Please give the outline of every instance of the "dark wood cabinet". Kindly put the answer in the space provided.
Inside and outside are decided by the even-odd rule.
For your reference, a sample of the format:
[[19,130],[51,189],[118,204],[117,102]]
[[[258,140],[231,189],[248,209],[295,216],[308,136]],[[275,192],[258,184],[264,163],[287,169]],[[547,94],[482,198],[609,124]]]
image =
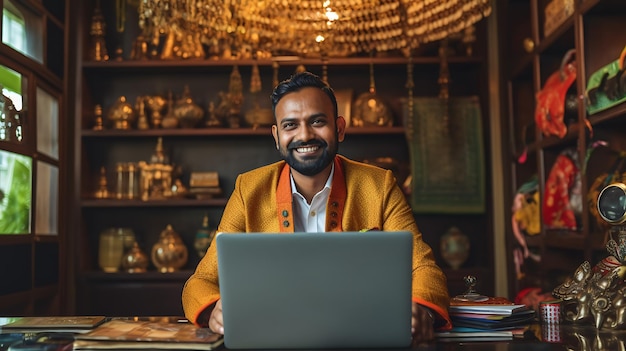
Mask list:
[[[180,290],[200,259],[193,249],[193,241],[204,215],[208,214],[211,229],[216,227],[238,174],[263,165],[280,160],[269,127],[253,128],[242,119],[240,128],[195,128],[114,130],[107,125],[104,130],[92,130],[95,123],[94,107],[97,103],[103,107],[105,122],[108,110],[121,95],[132,104],[138,96],[151,95],[167,96],[170,91],[177,98],[187,86],[193,99],[204,111],[206,120],[210,102],[217,104],[219,92],[228,90],[229,77],[235,65],[243,78],[244,90],[243,113],[252,106],[253,99],[248,89],[253,65],[258,65],[262,82],[259,104],[268,108],[273,76],[284,80],[300,65],[319,75],[326,74],[334,90],[351,93],[351,102],[370,88],[369,66],[373,65],[377,94],[388,103],[393,112],[393,127],[348,127],[345,140],[339,147],[339,153],[356,160],[370,160],[391,156],[397,163],[396,174],[401,184],[409,174],[409,152],[403,125],[402,101],[407,98],[407,72],[409,60],[401,56],[385,55],[370,57],[329,58],[324,62],[313,57],[292,61],[256,60],[129,60],[127,53],[122,60],[92,61],[87,54],[90,41],[88,29],[95,1],[79,1],[72,10],[79,20],[71,40],[76,44],[75,94],[73,134],[76,145],[71,172],[72,196],[69,206],[74,224],[72,234],[77,246],[76,267],[75,312],[79,314],[160,315],[182,314]],[[482,277],[482,292],[492,295],[494,290],[491,219],[489,202],[484,213],[468,215],[416,215],[417,222],[436,255],[437,260],[449,275],[451,293],[458,294],[464,290],[462,276],[472,274]],[[148,161],[154,151],[158,138],[162,138],[164,147],[171,163],[182,168],[181,182],[187,186],[191,172],[217,171],[224,196],[212,199],[174,198],[149,201],[94,198],[104,166],[109,191],[115,191],[115,168],[118,163]],[[189,252],[189,258],[185,266],[177,273],[157,273],[151,263],[147,273],[103,273],[98,266],[98,238],[101,231],[110,227],[127,227],[132,229],[141,248],[148,256],[161,231],[169,224],[179,233]],[[485,26],[478,27],[475,57],[449,56],[451,96],[477,95],[483,105],[483,129],[489,128],[487,82],[485,66]],[[415,96],[437,96],[440,59],[437,54],[439,43],[424,46],[412,59]],[[471,238],[471,256],[460,270],[453,271],[443,262],[439,253],[439,237],[452,225],[456,225]],[[119,42],[126,49],[137,34],[130,23],[127,31],[119,35],[106,35],[110,53]],[[113,28],[113,4],[101,2],[108,28]],[[137,20],[128,11],[127,23]],[[489,144],[485,138],[485,153],[489,154]],[[492,166],[487,159],[486,169]]]
[[[524,237],[531,252],[540,257],[540,262],[528,257],[524,259],[520,272],[516,270],[512,252],[522,247],[509,226],[508,243],[510,290],[513,295],[525,287],[534,286],[550,291],[586,259],[593,264],[607,255],[604,245],[607,238],[606,227],[600,226],[590,213],[596,203],[588,195],[596,178],[607,172],[625,146],[626,127],[626,109],[623,104],[592,114],[588,113],[589,96],[585,93],[590,76],[604,66],[618,59],[626,41],[624,22],[626,18],[626,4],[622,1],[603,0],[571,1],[571,13],[549,32],[545,32],[546,22],[555,21],[555,17],[546,16],[545,10],[551,1],[502,1],[503,12],[500,18],[507,37],[503,53],[508,91],[508,128],[510,139],[508,151],[510,190],[506,202],[513,204],[515,192],[526,182],[536,175],[541,199],[541,231],[536,235]],[[577,156],[580,177],[579,194],[572,193],[572,199],[579,195],[582,201],[575,228],[550,228],[545,223],[542,211],[549,207],[543,203],[546,188],[550,185],[549,176],[556,159],[568,148]],[[564,122],[568,128],[564,136],[544,135],[536,122],[537,93],[542,89],[551,74],[560,69],[569,50],[574,50],[571,62],[575,62],[576,80],[567,92],[570,102],[565,104]],[[597,141],[607,141],[607,147],[594,147]]]

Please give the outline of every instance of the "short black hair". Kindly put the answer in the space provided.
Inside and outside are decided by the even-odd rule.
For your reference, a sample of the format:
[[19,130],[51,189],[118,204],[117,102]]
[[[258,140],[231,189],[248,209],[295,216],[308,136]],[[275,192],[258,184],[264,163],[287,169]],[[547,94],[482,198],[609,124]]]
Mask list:
[[319,88],[321,90],[329,97],[333,106],[335,120],[338,116],[338,112],[337,101],[333,89],[324,81],[318,76],[312,73],[306,71],[294,74],[294,75],[278,84],[274,89],[270,97],[272,105],[272,110],[275,115],[275,108],[278,103],[286,94],[298,91],[304,88],[311,87]]

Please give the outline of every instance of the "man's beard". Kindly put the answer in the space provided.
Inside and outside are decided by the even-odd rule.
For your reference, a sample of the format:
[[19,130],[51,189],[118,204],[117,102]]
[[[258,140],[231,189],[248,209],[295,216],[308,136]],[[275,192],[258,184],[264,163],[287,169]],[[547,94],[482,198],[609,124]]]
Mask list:
[[[291,168],[301,174],[308,176],[312,176],[317,174],[324,170],[333,161],[338,150],[338,144],[333,144],[333,146],[329,148],[327,143],[322,140],[313,140],[308,142],[293,142],[288,145],[286,149],[280,146],[279,151],[283,158]],[[318,146],[323,150],[322,155],[318,156],[310,156],[306,157],[302,160],[297,159],[295,155],[297,147]]]

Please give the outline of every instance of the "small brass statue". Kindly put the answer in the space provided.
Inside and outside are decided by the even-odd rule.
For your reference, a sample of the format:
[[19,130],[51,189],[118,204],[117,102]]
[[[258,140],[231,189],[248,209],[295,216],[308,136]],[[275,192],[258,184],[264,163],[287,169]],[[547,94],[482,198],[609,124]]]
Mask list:
[[107,116],[109,121],[112,123],[113,129],[122,130],[127,130],[132,129],[137,118],[135,109],[127,100],[125,96],[120,96],[117,101],[114,105],[110,107],[109,111]]
[[109,56],[107,52],[105,37],[106,31],[106,24],[100,8],[99,0],[92,16],[92,21],[90,27],[90,33],[92,41],[90,51],[90,59],[94,61],[109,61]]
[[243,86],[242,79],[237,66],[235,64],[230,76],[228,93],[221,92],[219,93],[220,101],[214,112],[221,120],[226,121],[230,128],[240,128],[241,110],[243,102]]
[[110,198],[112,194],[109,192],[107,182],[107,173],[105,167],[101,167],[100,172],[99,180],[98,183],[99,187],[98,188],[94,194],[94,197],[100,199],[105,199]]
[[[626,226],[622,225],[626,220],[626,185],[622,183],[615,183],[604,188],[599,194],[597,205],[598,211],[603,220],[613,226],[610,230],[610,238],[606,244],[609,255],[592,268],[588,261],[583,262],[567,280],[553,290],[553,295],[563,300],[562,306],[564,320],[583,323],[591,321],[597,329],[626,329]],[[613,234],[617,234],[617,240],[614,239]]]
[[164,153],[163,146],[163,142],[161,137],[159,137],[155,151],[151,158],[150,163],[141,160],[138,164],[140,175],[140,198],[144,201],[167,198],[172,196],[172,180],[173,166],[167,163],[167,158]]

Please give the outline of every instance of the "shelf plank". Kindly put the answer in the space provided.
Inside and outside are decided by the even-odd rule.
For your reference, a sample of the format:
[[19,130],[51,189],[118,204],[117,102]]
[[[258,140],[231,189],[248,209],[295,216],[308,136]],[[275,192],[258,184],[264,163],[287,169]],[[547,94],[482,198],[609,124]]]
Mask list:
[[[89,61],[83,62],[83,68],[90,69],[101,69],[105,70],[112,69],[117,70],[125,68],[129,68],[147,70],[158,68],[171,68],[176,69],[210,67],[220,67],[237,65],[240,66],[252,66],[256,64],[259,66],[272,66],[274,62],[278,62],[282,66],[296,66],[302,64],[306,66],[312,66],[325,64],[329,66],[362,65],[367,65],[371,63],[375,65],[393,65],[406,64],[409,60],[404,57],[359,57],[329,58],[324,62],[318,58],[301,58],[293,56],[270,59],[254,60],[254,59],[220,60],[201,59],[195,60],[159,60]],[[453,56],[448,58],[448,64],[483,64],[483,58],[472,56],[468,57],[464,56]],[[431,56],[429,57],[412,57],[412,63],[416,65],[439,65],[441,59],[437,56]]]
[[[271,128],[263,128],[199,128],[177,129],[120,130],[83,130],[81,133],[83,138],[99,138],[122,137],[178,137],[201,136],[271,136]],[[394,127],[348,127],[345,134],[352,135],[379,135],[383,134],[388,135],[404,134],[404,127],[398,126]]]
[[83,199],[81,202],[81,206],[87,208],[105,208],[144,207],[221,207],[225,206],[227,202],[226,198],[199,199],[177,198],[169,198],[171,199],[142,201],[140,200],[129,200],[107,199]]
[[587,249],[589,244],[588,245],[587,236],[578,231],[560,230],[547,230],[544,238],[544,242],[546,246],[554,248],[581,250]]
[[589,116],[589,120],[592,125],[597,125],[602,123],[606,121],[612,120],[618,117],[622,116],[626,116],[626,103],[622,103],[605,110],[601,111]]
[[157,281],[161,282],[166,281],[177,281],[175,282],[185,281],[193,274],[193,270],[181,270],[176,272],[166,273],[162,273],[155,271],[149,271],[142,273],[128,273],[124,272],[108,273],[101,271],[91,271],[81,274],[82,279],[92,282],[107,282],[116,281],[120,282]]

